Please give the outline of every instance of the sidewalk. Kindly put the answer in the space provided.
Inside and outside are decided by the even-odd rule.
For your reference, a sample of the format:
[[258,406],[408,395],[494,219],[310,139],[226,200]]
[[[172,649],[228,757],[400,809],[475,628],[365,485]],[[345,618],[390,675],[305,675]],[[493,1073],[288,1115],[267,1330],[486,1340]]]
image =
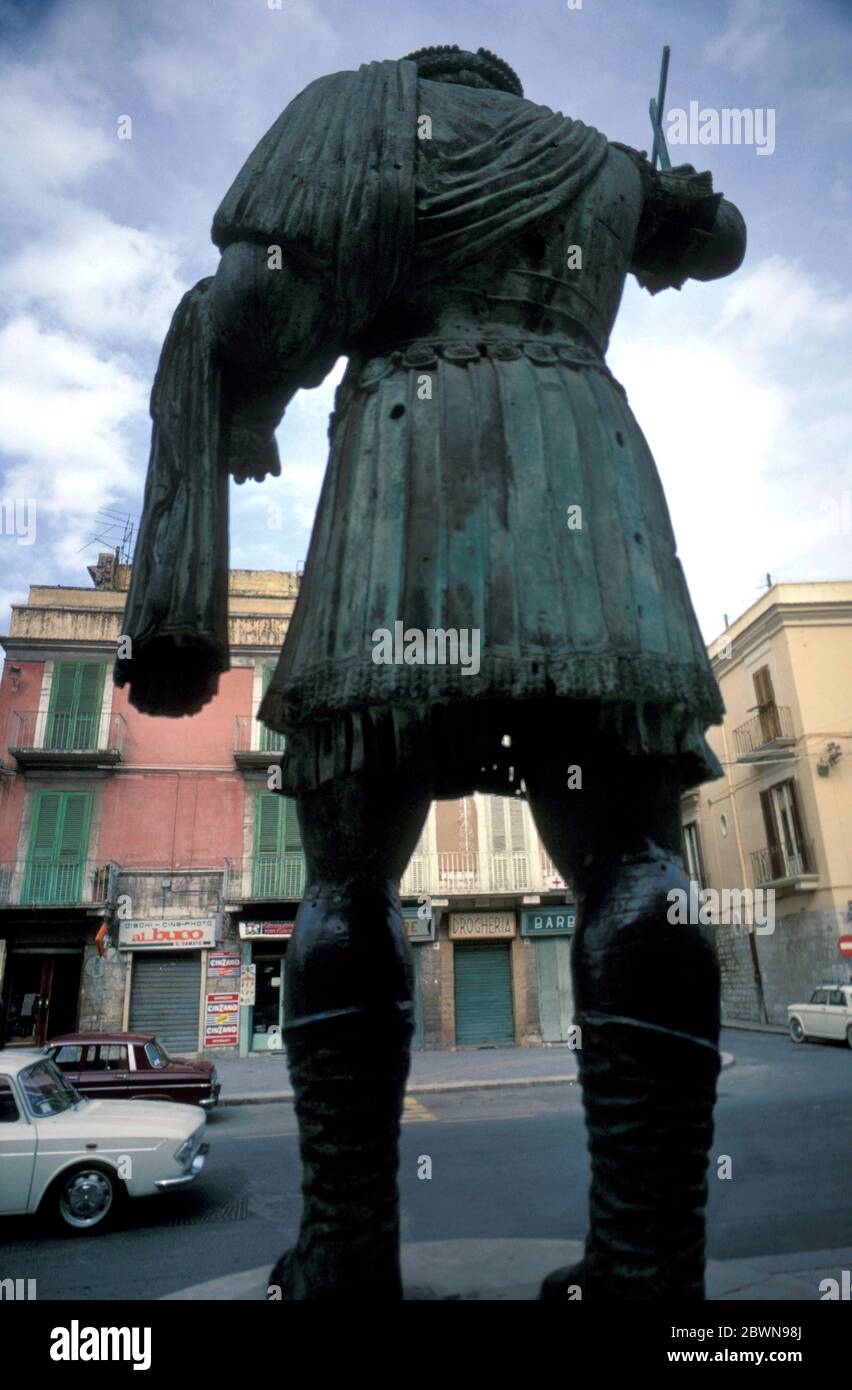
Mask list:
[[[402,1265],[406,1300],[536,1301],[541,1278],[552,1269],[575,1262],[583,1255],[581,1242],[540,1239],[470,1239],[412,1243],[402,1245]],[[823,1296],[819,1285],[826,1277],[840,1281],[842,1271],[852,1266],[852,1248],[708,1262],[706,1276],[707,1299],[713,1301],[819,1301]],[[269,1269],[264,1266],[201,1283],[165,1296],[167,1301],[259,1301],[266,1298]]]
[[[480,1089],[497,1086],[520,1086],[569,1083],[577,1079],[576,1052],[567,1045],[475,1048],[452,1051],[414,1051],[407,1093],[413,1094],[462,1089]],[[286,1059],[283,1053],[253,1054],[245,1059],[223,1058],[216,1063],[222,1090],[220,1105],[267,1103],[293,1099]],[[733,1065],[734,1058],[730,1052],[723,1052],[723,1068]]]

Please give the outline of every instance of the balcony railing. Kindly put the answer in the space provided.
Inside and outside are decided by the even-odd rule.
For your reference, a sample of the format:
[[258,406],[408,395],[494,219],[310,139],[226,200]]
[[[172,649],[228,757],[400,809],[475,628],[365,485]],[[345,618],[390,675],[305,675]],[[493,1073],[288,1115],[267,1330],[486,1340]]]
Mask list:
[[268,728],[251,715],[237,715],[234,720],[234,757],[237,764],[262,766],[268,759],[268,755],[283,752],[285,747],[285,736]]
[[81,862],[51,861],[30,857],[26,859],[0,863],[0,907],[21,906],[64,906],[110,904],[116,902],[119,867],[115,862],[98,863],[90,860]]
[[436,896],[462,895],[479,892],[499,893],[544,892],[566,888],[554,866],[544,853],[531,850],[482,853],[478,851],[425,853],[413,855],[402,881],[401,892],[404,897],[427,892]]
[[230,859],[225,860],[223,891],[223,901],[229,903],[260,899],[299,900],[304,893],[306,872],[304,854],[296,852],[288,852],[282,855],[261,856],[256,860],[249,861]]
[[734,730],[734,737],[738,760],[758,759],[795,743],[789,707],[766,705],[752,718]]
[[752,868],[756,887],[778,884],[794,885],[807,877],[817,878],[817,871],[813,839],[799,843],[793,850],[779,845],[765,847],[751,853]]
[[102,712],[86,714],[52,713],[48,711],[12,711],[9,749],[20,765],[62,761],[87,762],[92,760],[118,762],[123,754],[126,722],[121,715]]

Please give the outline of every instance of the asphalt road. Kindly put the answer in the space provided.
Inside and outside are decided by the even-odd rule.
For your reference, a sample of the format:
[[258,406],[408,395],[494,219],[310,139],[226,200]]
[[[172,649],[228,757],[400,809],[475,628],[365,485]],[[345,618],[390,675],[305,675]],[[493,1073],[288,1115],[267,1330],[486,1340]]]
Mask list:
[[[131,1203],[116,1230],[89,1238],[63,1238],[47,1233],[37,1218],[4,1218],[0,1277],[36,1278],[39,1299],[148,1299],[232,1272],[272,1263],[296,1232],[300,1201],[296,1128],[290,1104],[227,1107],[212,1116],[207,1130],[212,1149],[206,1172],[193,1189]],[[722,1074],[711,1175],[709,1256],[720,1259],[852,1246],[851,1154],[852,1150],[852,1050],[830,1045],[795,1046],[782,1036],[728,1031],[722,1044],[736,1055],[736,1065]],[[574,1084],[435,1094],[408,1099],[403,1130],[400,1173],[404,1241],[507,1237],[581,1239],[585,1233],[588,1166],[579,1091]],[[715,1176],[718,1155],[730,1156],[732,1177],[724,1181]],[[432,1180],[418,1179],[418,1159],[427,1154],[432,1160]]]

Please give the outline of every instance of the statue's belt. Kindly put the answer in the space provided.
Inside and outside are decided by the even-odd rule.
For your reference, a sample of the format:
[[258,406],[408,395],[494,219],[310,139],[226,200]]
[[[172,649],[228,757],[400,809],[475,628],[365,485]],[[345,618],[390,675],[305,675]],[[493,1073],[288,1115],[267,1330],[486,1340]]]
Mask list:
[[525,358],[537,365],[548,367],[564,364],[570,367],[592,369],[606,375],[621,392],[621,386],[612,375],[602,356],[593,349],[572,341],[553,339],[502,339],[491,341],[481,341],[429,338],[371,348],[365,363],[364,354],[360,355],[360,372],[357,363],[352,363],[357,374],[353,383],[357,389],[372,390],[399,368],[427,371],[438,366],[439,359],[462,365],[485,358],[507,361]]

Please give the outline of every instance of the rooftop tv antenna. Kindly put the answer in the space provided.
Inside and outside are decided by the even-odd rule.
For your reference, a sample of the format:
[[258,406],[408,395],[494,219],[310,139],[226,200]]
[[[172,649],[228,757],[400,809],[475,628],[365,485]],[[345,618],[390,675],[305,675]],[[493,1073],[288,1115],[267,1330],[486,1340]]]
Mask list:
[[76,553],[80,553],[91,545],[100,544],[108,547],[114,552],[117,564],[130,564],[132,555],[133,537],[135,526],[132,515],[114,512],[107,509],[101,509],[97,514],[97,523],[100,528],[99,532]]

